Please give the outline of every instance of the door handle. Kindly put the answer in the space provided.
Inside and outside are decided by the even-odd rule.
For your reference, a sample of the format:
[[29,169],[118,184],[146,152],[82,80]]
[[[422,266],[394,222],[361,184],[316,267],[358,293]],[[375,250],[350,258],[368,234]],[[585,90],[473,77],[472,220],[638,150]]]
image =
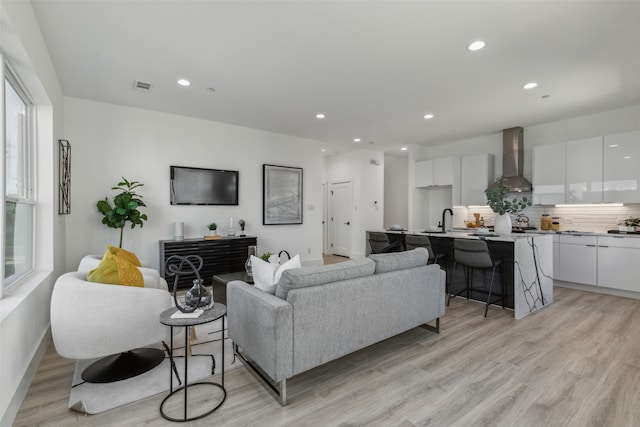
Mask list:
[[350,225],[350,222],[348,221],[343,224],[347,225]]

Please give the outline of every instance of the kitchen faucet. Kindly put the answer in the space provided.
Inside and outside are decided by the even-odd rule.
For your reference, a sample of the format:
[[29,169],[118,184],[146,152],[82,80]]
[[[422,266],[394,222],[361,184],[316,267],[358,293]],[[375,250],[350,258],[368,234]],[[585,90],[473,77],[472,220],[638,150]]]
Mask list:
[[452,209],[448,208],[446,208],[443,210],[442,217],[442,231],[445,232],[446,232],[445,218],[445,215],[447,211],[453,216],[453,212]]

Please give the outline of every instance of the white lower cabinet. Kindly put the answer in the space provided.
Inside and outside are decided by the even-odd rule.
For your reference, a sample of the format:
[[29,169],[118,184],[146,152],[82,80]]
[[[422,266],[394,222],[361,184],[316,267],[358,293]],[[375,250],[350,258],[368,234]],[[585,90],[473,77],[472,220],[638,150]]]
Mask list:
[[613,236],[582,236],[560,235],[554,237],[554,262],[553,279],[558,280],[636,292],[640,292],[640,238]]
[[597,281],[597,236],[583,236],[559,235],[558,268],[554,268],[554,278],[558,280],[592,285],[596,285]]
[[598,261],[597,278],[597,285],[604,287],[631,291],[640,292],[640,238],[635,238],[598,237],[597,257]]

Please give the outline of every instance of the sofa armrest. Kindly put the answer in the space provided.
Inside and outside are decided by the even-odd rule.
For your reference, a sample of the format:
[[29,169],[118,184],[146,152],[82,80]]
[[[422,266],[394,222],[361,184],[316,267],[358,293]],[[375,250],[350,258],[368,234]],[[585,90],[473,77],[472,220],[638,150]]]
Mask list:
[[292,352],[293,326],[293,307],[288,302],[270,294],[264,292],[242,281],[233,281],[227,284],[227,299],[228,335],[243,351],[246,355],[262,368],[273,380],[277,382],[292,376],[293,368]]

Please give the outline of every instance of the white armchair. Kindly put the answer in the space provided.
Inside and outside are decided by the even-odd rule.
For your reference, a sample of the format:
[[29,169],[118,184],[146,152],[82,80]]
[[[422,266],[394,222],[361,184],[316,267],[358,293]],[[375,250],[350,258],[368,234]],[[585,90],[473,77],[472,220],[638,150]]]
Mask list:
[[164,359],[164,352],[156,348],[139,348],[159,343],[169,337],[169,329],[158,321],[160,313],[172,306],[172,299],[165,281],[156,270],[141,267],[146,287],[133,287],[86,282],[88,271],[96,267],[101,257],[87,256],[80,263],[78,271],[64,274],[58,278],[53,289],[51,300],[51,326],[54,344],[57,351],[63,357],[75,359],[87,359],[104,357],[84,370],[82,376],[85,381],[98,383],[116,381],[141,374],[156,366]]

